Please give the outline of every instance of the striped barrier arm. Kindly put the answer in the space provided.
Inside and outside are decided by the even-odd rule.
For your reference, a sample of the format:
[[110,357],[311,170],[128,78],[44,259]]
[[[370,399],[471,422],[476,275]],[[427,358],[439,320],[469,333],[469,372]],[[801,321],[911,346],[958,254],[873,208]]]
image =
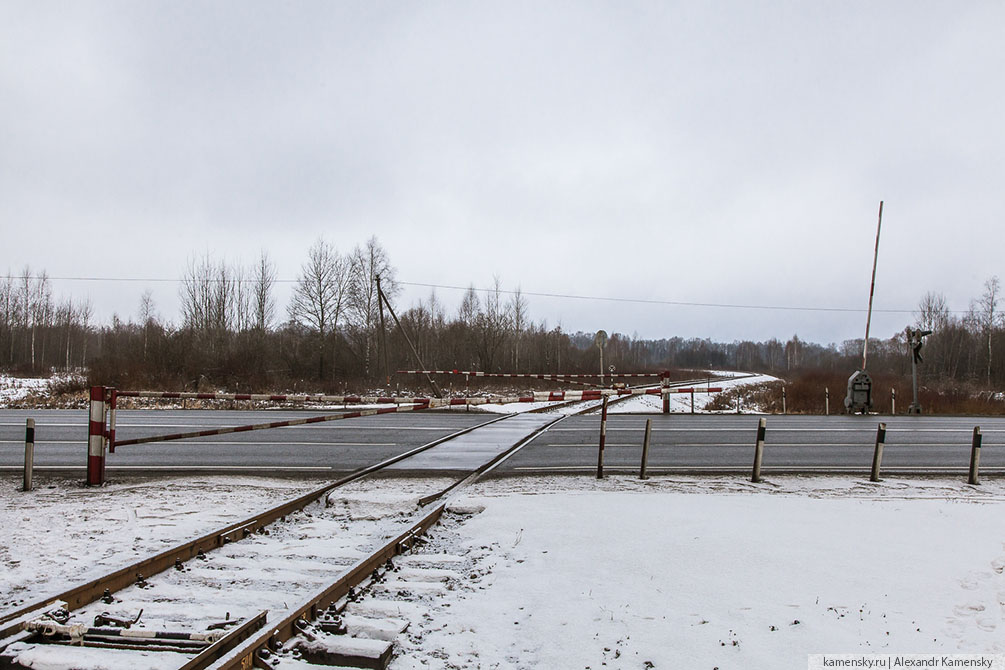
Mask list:
[[[562,381],[568,379],[597,378],[600,374],[545,374],[523,373],[496,373],[477,371],[447,370],[397,370],[397,374],[429,374],[462,375],[474,377],[513,378],[529,378]],[[637,378],[663,378],[663,373],[605,373],[605,376]]]
[[427,409],[428,403],[408,406],[363,410],[356,412],[319,416],[257,424],[172,434],[118,441],[115,446],[121,447],[142,444],[195,438],[234,433],[310,424],[391,413],[397,413]]
[[117,397],[168,399],[190,399],[277,402],[324,402],[340,405],[365,404],[421,404],[433,407],[472,404],[559,401],[599,399],[606,395],[659,395],[663,393],[720,392],[723,388],[713,387],[682,388],[591,389],[572,391],[544,391],[525,396],[500,396],[460,397],[441,399],[425,397],[377,396],[278,395],[258,394],[231,394],[143,391],[116,391]]
[[[350,402],[367,402],[397,405],[393,407],[369,409],[352,412],[196,431],[122,440],[115,440],[114,433],[110,431],[112,448],[220,435],[326,422],[394,413],[412,412],[441,407],[540,402],[579,401],[599,400],[611,396],[648,395],[660,395],[666,393],[719,392],[721,388],[693,389],[653,389],[606,389],[575,391],[538,392],[527,396],[495,396],[440,399],[428,398],[371,398],[351,396],[327,396],[328,401],[342,404]],[[291,396],[265,396],[229,394],[207,394],[115,391],[117,397],[168,397],[172,398],[198,396],[204,398],[237,400],[268,397],[286,399]],[[96,420],[91,420],[92,444],[102,445],[104,425]],[[89,483],[96,484],[103,482],[103,457],[93,467],[96,472],[102,472]],[[98,413],[103,417],[104,408],[101,402],[102,407],[92,409],[92,415]],[[92,446],[92,451],[99,449]]]

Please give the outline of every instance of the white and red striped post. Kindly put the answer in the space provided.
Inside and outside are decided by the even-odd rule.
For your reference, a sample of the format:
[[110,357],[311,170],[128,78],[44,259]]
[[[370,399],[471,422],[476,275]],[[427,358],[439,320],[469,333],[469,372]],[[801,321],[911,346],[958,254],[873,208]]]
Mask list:
[[670,414],[670,399],[668,391],[669,383],[669,371],[661,372],[662,381],[661,379],[662,391],[662,414]]
[[105,459],[105,386],[92,386],[90,392],[87,475],[87,485],[102,485],[104,481]]

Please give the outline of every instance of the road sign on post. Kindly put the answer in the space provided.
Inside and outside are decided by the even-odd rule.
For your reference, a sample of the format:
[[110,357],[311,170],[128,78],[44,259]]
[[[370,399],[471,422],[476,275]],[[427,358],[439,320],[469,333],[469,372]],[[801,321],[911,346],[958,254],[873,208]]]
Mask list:
[[923,345],[923,338],[934,332],[930,330],[913,329],[908,327],[906,332],[912,356],[912,373],[913,401],[909,408],[909,414],[921,414],[922,410],[918,394],[918,382],[917,367],[919,363],[924,362],[920,352]]
[[600,351],[600,386],[604,387],[604,372],[605,374],[603,359],[603,351],[608,339],[606,331],[602,330],[598,330],[595,336],[594,343]]

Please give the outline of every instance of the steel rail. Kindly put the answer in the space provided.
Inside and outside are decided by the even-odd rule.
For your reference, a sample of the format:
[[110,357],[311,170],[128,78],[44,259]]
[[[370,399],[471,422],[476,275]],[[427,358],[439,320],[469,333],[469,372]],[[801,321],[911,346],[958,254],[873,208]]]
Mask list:
[[[299,633],[298,623],[308,618],[315,619],[320,612],[335,604],[348,593],[349,589],[361,583],[388,560],[408,549],[415,537],[425,532],[439,520],[446,506],[441,503],[405,532],[391,540],[371,555],[359,561],[333,583],[297,607],[281,621],[250,640],[233,651],[215,665],[215,670],[247,669],[253,667],[270,667],[260,656],[262,650],[278,648],[283,643]],[[207,665],[194,665],[187,670],[203,670]]]
[[[309,617],[316,620],[319,612],[335,604],[354,587],[362,582],[389,559],[405,550],[416,536],[420,535],[437,523],[445,509],[446,503],[441,501],[435,508],[409,530],[389,542],[368,557],[363,559],[331,585],[298,607],[278,624],[272,627],[230,654],[215,666],[213,670],[230,670],[254,667],[270,667],[261,656],[263,650],[276,648],[299,633],[299,625]],[[572,415],[559,417],[525,437],[478,468],[468,476],[448,486],[439,492],[418,500],[420,506],[431,504],[475,482],[554,425]],[[187,670],[203,670],[204,666],[197,666]]]
[[26,615],[45,612],[58,602],[63,602],[72,611],[97,600],[107,593],[113,593],[136,583],[139,577],[149,577],[206,552],[242,538],[275,521],[302,509],[335,489],[454,438],[511,416],[503,415],[461,430],[376,464],[361,469],[336,481],[268,510],[137,562],[56,595],[35,602],[0,617],[0,641],[16,634],[22,627]]

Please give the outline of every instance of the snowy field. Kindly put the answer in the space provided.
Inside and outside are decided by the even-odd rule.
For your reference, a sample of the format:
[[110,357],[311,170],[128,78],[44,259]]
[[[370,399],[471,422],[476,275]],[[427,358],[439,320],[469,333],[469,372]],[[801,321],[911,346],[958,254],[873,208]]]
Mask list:
[[[481,513],[459,517],[434,532],[433,551],[465,557],[464,579],[435,598],[418,598],[431,616],[417,618],[399,641],[400,652],[391,667],[397,670],[417,668],[806,668],[809,653],[1001,653],[1005,648],[999,627],[1005,624],[1005,483],[991,480],[977,488],[949,480],[890,480],[877,484],[845,478],[779,477],[758,485],[731,478],[663,478],[642,482],[628,478],[547,477],[491,480],[469,489],[454,505]],[[96,490],[83,489],[70,482],[40,482],[42,489],[25,495],[10,477],[3,479],[0,518],[5,538],[0,559],[0,610],[56,592],[93,572],[129,562],[197,532],[224,525],[257,507],[291,497],[310,485],[302,481],[219,477],[123,483]],[[396,496],[388,481],[375,480],[343,494],[372,500],[383,489]]]
[[36,378],[21,378],[0,374],[0,408],[6,407],[10,403],[22,401],[30,396],[48,396],[52,384],[61,381],[65,381],[68,377]]
[[[751,375],[747,373],[727,371],[712,371],[713,375],[726,378],[713,379],[693,385],[696,390],[707,387],[720,388],[725,392],[744,387],[779,381],[776,377],[765,375]],[[550,406],[555,407],[556,414],[574,414],[586,406],[578,403],[562,407],[561,403],[547,402],[533,402],[531,403],[516,403],[503,405],[491,404],[477,406],[477,411],[496,413],[516,413],[542,409]],[[657,395],[637,395],[620,400],[609,407],[609,413],[662,413],[662,397]],[[670,411],[677,413],[689,413],[691,409],[691,394],[670,394]],[[705,408],[716,397],[716,393],[699,393],[694,394],[695,413],[711,413]],[[756,407],[744,407],[744,413],[758,412]]]

